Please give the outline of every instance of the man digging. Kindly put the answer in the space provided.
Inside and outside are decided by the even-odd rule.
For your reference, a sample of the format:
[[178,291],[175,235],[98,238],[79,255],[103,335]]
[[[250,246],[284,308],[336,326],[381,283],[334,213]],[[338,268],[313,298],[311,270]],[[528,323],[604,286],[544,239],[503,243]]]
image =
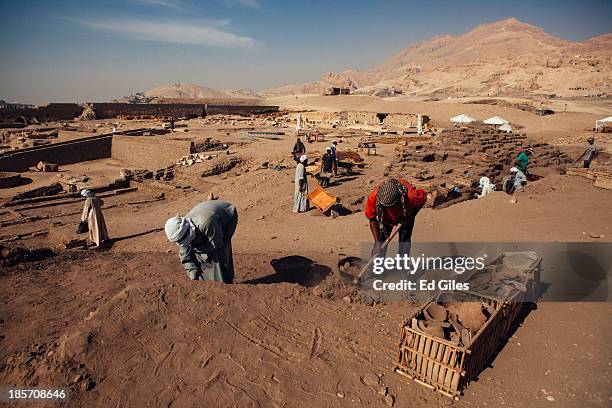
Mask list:
[[237,226],[238,218],[237,211],[233,204],[216,199],[212,199],[195,205],[184,217],[172,217],[165,223],[165,231],[169,240],[177,244],[180,248],[179,255],[182,264],[191,280],[209,280],[232,284],[234,277],[234,272],[231,240]]
[[393,228],[399,224],[403,225],[399,230],[399,246],[398,253],[409,255],[411,238],[416,215],[426,202],[427,196],[424,190],[414,188],[411,184],[404,180],[391,178],[385,181],[371,192],[365,205],[365,215],[369,220],[370,227],[375,243],[371,255],[385,256],[385,251],[381,251],[382,244],[390,235]]

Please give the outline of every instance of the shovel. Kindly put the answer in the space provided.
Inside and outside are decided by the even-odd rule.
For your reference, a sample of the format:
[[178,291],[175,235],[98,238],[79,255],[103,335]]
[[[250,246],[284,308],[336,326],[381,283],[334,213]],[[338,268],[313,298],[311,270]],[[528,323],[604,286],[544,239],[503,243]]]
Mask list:
[[367,272],[373,263],[375,258],[382,252],[384,252],[387,247],[391,241],[399,231],[403,225],[400,223],[393,228],[389,236],[383,243],[379,251],[373,255],[370,259],[364,266],[361,270],[359,274],[353,281],[355,285],[359,284],[363,275]]

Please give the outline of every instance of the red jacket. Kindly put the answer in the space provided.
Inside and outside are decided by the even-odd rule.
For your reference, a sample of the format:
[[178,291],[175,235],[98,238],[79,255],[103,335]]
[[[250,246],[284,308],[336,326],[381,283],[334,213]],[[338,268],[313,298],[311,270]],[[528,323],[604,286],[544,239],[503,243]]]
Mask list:
[[[408,193],[408,198],[405,204],[405,213],[410,214],[413,209],[420,209],[426,202],[426,191],[414,188],[410,183],[402,179],[397,179],[406,189]],[[383,224],[394,226],[400,223],[404,215],[404,211],[400,203],[392,207],[386,207],[383,211]],[[380,186],[379,184],[370,194],[365,205],[365,216],[371,221],[376,221],[376,203],[378,190]]]

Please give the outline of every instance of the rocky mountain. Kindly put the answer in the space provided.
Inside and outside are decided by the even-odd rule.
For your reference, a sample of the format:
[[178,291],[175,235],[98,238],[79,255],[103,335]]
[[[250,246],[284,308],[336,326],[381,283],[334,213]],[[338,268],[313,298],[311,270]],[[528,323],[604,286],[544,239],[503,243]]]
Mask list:
[[612,90],[611,62],[612,58],[612,34],[606,34],[581,42],[574,42],[552,37],[541,28],[520,21],[514,18],[480,25],[469,32],[458,36],[443,35],[418,44],[408,46],[378,66],[366,71],[350,70],[339,73],[326,73],[321,80],[299,85],[289,85],[264,91],[264,95],[279,95],[322,92],[324,88],[332,85],[350,87],[355,93],[391,95],[397,94],[453,96],[475,95],[556,94],[562,96],[581,96],[585,94],[610,94]]

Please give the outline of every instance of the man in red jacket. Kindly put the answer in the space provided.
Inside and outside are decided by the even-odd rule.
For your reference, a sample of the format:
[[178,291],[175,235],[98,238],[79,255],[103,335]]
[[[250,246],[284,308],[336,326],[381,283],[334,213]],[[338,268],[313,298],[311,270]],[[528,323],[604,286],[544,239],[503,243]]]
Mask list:
[[372,253],[384,256],[384,253],[380,253],[382,243],[389,237],[394,226],[402,224],[399,234],[399,254],[409,254],[411,237],[416,215],[426,202],[427,196],[424,190],[414,188],[407,180],[391,178],[383,182],[375,189],[370,194],[365,205],[365,214],[370,222],[370,227],[375,243]]

